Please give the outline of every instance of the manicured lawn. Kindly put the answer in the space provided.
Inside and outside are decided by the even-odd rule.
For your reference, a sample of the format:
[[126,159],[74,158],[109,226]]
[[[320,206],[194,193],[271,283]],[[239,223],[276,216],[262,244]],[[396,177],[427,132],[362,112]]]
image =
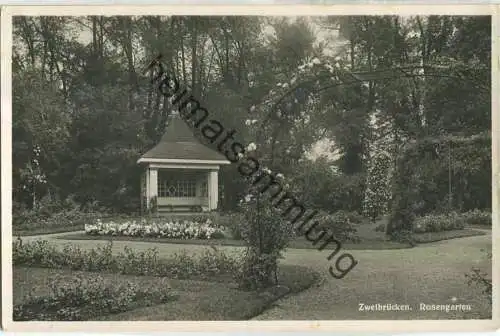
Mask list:
[[[290,293],[296,293],[306,289],[313,285],[318,278],[317,274],[304,267],[296,266],[281,266],[279,274],[280,285],[261,291],[243,291],[238,289],[235,283],[169,279],[165,282],[164,278],[141,276],[133,276],[103,273],[78,272],[90,278],[100,275],[107,281],[111,283],[119,283],[130,281],[142,287],[165,286],[165,283],[172,289],[175,301],[153,306],[137,308],[126,312],[98,317],[99,320],[245,320],[260,314],[279,298]],[[29,267],[14,267],[13,287],[14,291],[14,305],[23,303],[26,294],[31,293],[40,296],[46,296],[49,292],[49,277],[56,275],[63,277],[69,277],[77,272],[67,270]]]
[[[165,244],[173,244],[229,246],[245,246],[244,241],[227,238],[221,239],[183,239],[167,238],[145,237],[119,236],[110,236],[88,235],[83,232],[65,234],[57,237],[57,239],[72,240],[133,241],[147,242]],[[381,222],[356,225],[358,235],[361,241],[357,243],[347,242],[342,245],[343,249],[354,250],[381,250],[404,249],[412,247],[407,243],[389,241],[383,232],[378,232],[373,229]],[[427,243],[444,240],[473,236],[484,235],[483,231],[466,228],[462,230],[456,230],[437,232],[417,233],[412,235],[417,243]],[[317,246],[313,246],[311,242],[301,235],[289,243],[289,248],[300,249],[317,249]]]
[[[224,239],[182,239],[166,238],[144,237],[118,236],[105,236],[89,235],[82,233],[72,233],[65,235],[58,236],[57,239],[70,240],[98,240],[107,241],[111,240],[116,241],[135,241],[168,244],[204,245],[227,246],[245,246],[244,240]],[[352,250],[376,250],[395,249],[410,248],[409,244],[402,243],[383,240],[369,240],[367,241],[362,241],[359,243],[346,243],[342,245],[344,248]],[[317,246],[313,246],[312,243],[303,237],[298,237],[290,243],[289,248],[300,249],[317,249]]]
[[485,235],[486,233],[482,231],[471,229],[464,229],[462,230],[456,230],[436,232],[430,232],[414,234],[414,238],[417,243],[427,243],[458,238]]
[[28,230],[24,229],[19,229],[13,228],[12,234],[14,237],[21,236],[30,236],[50,234],[59,233],[79,231],[84,230],[84,223],[81,224],[61,227],[44,227]]

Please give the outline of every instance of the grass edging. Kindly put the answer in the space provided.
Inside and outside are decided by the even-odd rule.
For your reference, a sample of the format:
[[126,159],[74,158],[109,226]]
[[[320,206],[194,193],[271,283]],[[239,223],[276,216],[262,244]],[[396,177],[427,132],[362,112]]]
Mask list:
[[53,234],[69,232],[81,231],[85,229],[83,224],[79,225],[76,225],[64,227],[44,228],[39,228],[32,230],[20,230],[13,228],[12,236],[15,237],[21,236],[22,237]]
[[[117,241],[146,242],[164,244],[195,245],[208,246],[227,246],[244,247],[246,243],[242,240],[228,239],[186,239],[166,238],[144,237],[119,236],[99,235],[88,235],[83,231],[76,233],[70,233],[66,235],[61,235],[53,238],[63,240],[84,240],[107,241]],[[342,245],[348,250],[381,250],[404,249],[412,247],[408,244],[390,241],[365,240],[359,243],[348,243]],[[302,237],[298,237],[290,242],[288,248],[296,249],[317,250],[317,247]]]
[[462,230],[443,231],[437,232],[428,232],[424,233],[414,234],[413,237],[416,243],[421,244],[435,242],[452,239],[462,238],[476,236],[486,235],[486,233],[482,231],[471,229],[464,229]]
[[[237,289],[233,286],[218,284],[218,289],[213,288],[204,294],[193,291],[180,296],[174,307],[168,304],[142,308],[122,313],[104,316],[98,320],[115,321],[161,321],[194,320],[240,321],[252,319],[273,307],[275,302],[287,296],[292,295],[307,289],[314,285],[319,280],[319,274],[303,266],[281,265],[278,271],[278,284],[268,288],[256,291],[248,291]],[[180,280],[187,286],[193,282]],[[184,295],[194,295],[185,301]],[[193,304],[192,300],[197,301]]]
[[278,284],[272,287],[263,290],[258,293],[258,297],[263,300],[262,304],[242,317],[244,319],[250,319],[259,315],[272,307],[274,302],[287,296],[301,292],[308,289],[318,282],[320,274],[306,267],[300,266],[283,265],[279,267],[278,273]]

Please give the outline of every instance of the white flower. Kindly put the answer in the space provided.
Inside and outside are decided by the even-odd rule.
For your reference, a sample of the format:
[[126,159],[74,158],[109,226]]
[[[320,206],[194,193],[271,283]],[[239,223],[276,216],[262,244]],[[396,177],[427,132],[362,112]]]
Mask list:
[[278,86],[276,87],[281,87],[283,85],[280,83],[275,84]]
[[284,178],[284,175],[280,173],[279,173],[275,176],[280,179]]
[[312,63],[317,65],[321,63],[319,59],[316,57],[312,60]]
[[283,88],[287,88],[288,87],[288,83],[284,83],[282,86]]
[[256,107],[255,106],[251,106],[250,111],[253,112],[255,111]]
[[296,77],[293,77],[290,81],[290,85],[293,85],[296,81],[297,80]]
[[268,174],[271,174],[271,170],[268,168],[263,168],[262,171]]
[[243,153],[242,154],[241,152],[237,154],[237,156],[238,158],[242,158],[244,156]]
[[258,122],[258,120],[257,119],[253,119],[251,122],[251,124],[254,124]]
[[248,194],[244,197],[245,201],[246,202],[250,202],[252,199],[252,195],[250,194]]
[[249,126],[250,124],[251,126],[251,120],[246,120],[245,123],[245,125]]
[[257,148],[256,144],[252,142],[252,143],[249,144],[246,149],[248,150],[246,151],[253,151],[257,149]]

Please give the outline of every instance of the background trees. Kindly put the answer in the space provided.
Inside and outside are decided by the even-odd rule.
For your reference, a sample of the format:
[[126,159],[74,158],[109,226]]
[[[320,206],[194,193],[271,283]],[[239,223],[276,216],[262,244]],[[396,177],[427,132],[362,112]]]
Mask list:
[[[142,69],[158,52],[162,54],[171,72],[185,84],[226,127],[236,129],[241,140],[256,143],[264,165],[291,178],[308,203],[330,212],[338,210],[362,211],[363,204],[391,204],[392,192],[387,195],[387,203],[378,199],[386,184],[379,181],[388,174],[375,168],[379,151],[388,152],[392,159],[387,169],[393,169],[405,143],[429,137],[440,138],[450,135],[468,137],[490,129],[490,17],[417,16],[413,17],[380,16],[312,18],[133,16],[126,17],[14,17],[13,94],[14,198],[18,205],[35,208],[42,197],[65,198],[72,195],[79,204],[96,204],[119,211],[135,211],[139,204],[137,157],[156,142],[163,133],[172,108],[171,103],[154,89]],[[490,159],[480,154],[475,161],[465,159],[480,149],[488,152],[488,147],[470,144],[464,150],[453,147],[451,161],[452,207],[460,210],[491,206],[483,190],[490,190]],[[419,157],[423,185],[417,199],[431,204],[445,204],[450,190],[448,183],[434,184],[451,171],[447,162],[422,153]],[[244,191],[244,183],[234,165],[225,168],[221,180],[225,187],[222,207],[234,210]],[[312,162],[306,153],[318,142],[332,145],[331,154]],[[383,214],[387,209],[369,206],[373,215]],[[435,164],[443,166],[437,170],[423,169]],[[368,189],[378,197],[371,202]],[[434,200],[423,199],[432,193]]]

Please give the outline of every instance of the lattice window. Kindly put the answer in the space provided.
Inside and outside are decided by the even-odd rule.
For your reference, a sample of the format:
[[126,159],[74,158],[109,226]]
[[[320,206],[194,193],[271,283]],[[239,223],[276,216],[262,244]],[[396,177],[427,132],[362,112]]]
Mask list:
[[196,197],[196,176],[189,174],[162,174],[159,176],[158,189],[158,193],[159,197]]
[[208,197],[208,183],[206,179],[204,179],[204,181],[202,183],[202,189],[201,191],[202,197]]

